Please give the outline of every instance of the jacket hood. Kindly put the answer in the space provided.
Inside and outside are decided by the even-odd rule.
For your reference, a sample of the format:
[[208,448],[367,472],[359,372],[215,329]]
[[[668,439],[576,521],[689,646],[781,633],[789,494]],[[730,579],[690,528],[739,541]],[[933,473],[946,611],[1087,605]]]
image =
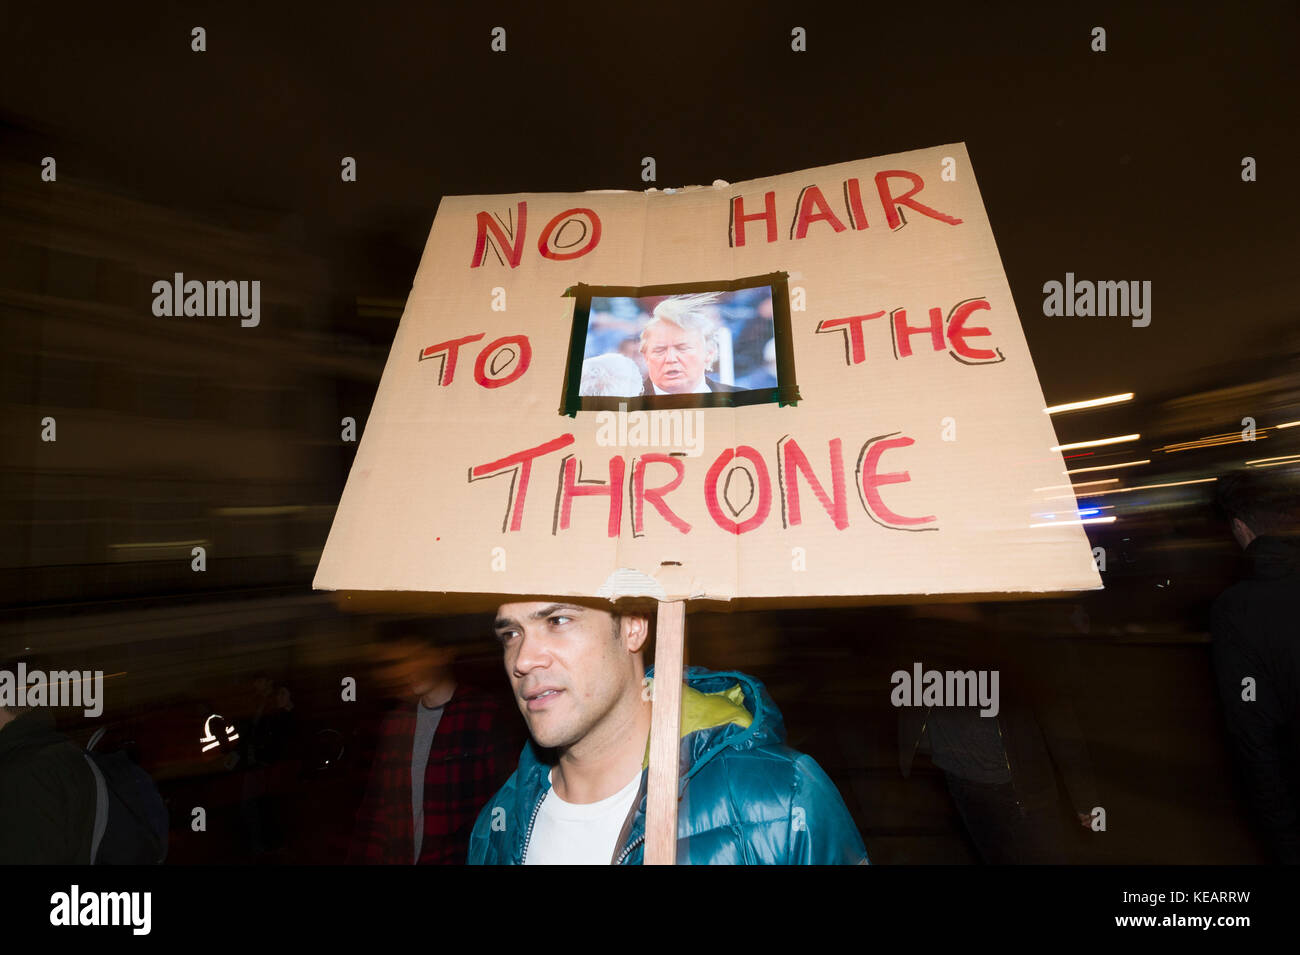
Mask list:
[[[680,773],[682,784],[725,748],[744,750],[785,741],[786,731],[782,715],[762,682],[740,671],[713,671],[700,667],[686,667],[683,674],[682,707],[680,735],[682,741]],[[653,684],[653,665],[645,673]],[[643,767],[648,767],[648,749]]]

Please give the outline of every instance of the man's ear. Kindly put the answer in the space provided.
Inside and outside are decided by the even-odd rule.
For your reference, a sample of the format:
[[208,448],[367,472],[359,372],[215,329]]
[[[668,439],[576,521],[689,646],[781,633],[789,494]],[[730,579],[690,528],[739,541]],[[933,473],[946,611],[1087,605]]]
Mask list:
[[1239,518],[1234,518],[1231,526],[1234,537],[1243,549],[1247,547],[1258,536]]
[[625,615],[621,617],[622,637],[629,653],[636,653],[641,651],[646,645],[649,635],[649,619],[641,615]]

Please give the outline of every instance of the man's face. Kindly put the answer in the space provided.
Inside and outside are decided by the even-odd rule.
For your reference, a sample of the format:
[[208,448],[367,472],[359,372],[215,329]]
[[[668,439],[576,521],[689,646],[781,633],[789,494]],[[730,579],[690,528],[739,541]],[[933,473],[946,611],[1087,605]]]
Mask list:
[[638,688],[635,662],[624,635],[625,624],[616,628],[613,616],[606,611],[563,603],[531,602],[502,605],[498,610],[495,631],[502,644],[505,668],[522,714],[536,743],[543,748],[567,748],[581,741]]
[[379,647],[376,654],[378,666],[377,679],[385,691],[400,697],[419,697],[430,691],[445,677],[453,658],[453,653],[450,648],[431,647],[419,639],[412,638]]
[[661,321],[648,326],[644,343],[644,353],[650,378],[654,385],[667,393],[689,393],[703,386],[704,370],[712,356],[700,332],[683,329],[667,321]]

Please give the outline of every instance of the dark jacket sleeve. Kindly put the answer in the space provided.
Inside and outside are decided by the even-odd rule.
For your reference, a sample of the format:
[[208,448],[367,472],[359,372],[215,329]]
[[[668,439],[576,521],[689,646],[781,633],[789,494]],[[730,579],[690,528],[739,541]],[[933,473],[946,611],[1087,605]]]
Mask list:
[[[1297,794],[1288,783],[1285,769],[1286,725],[1282,699],[1257,647],[1234,625],[1232,611],[1221,601],[1215,604],[1212,616],[1213,655],[1215,672],[1228,733],[1241,766],[1251,801],[1282,862],[1293,864],[1300,863],[1300,820],[1297,816]],[[1242,700],[1243,680],[1249,676],[1255,681],[1255,700]]]

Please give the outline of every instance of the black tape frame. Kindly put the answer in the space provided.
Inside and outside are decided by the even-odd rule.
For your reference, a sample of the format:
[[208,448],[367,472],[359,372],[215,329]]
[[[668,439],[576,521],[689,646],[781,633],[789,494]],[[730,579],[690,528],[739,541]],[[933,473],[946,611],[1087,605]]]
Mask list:
[[[619,411],[732,407],[769,403],[794,406],[800,401],[794,363],[787,271],[726,281],[709,281],[636,287],[575,285],[563,293],[576,299],[559,413],[573,418],[578,411]],[[716,291],[727,292],[763,286],[771,287],[778,384],[775,388],[695,394],[618,397],[583,397],[579,393],[592,298],[634,298]]]

